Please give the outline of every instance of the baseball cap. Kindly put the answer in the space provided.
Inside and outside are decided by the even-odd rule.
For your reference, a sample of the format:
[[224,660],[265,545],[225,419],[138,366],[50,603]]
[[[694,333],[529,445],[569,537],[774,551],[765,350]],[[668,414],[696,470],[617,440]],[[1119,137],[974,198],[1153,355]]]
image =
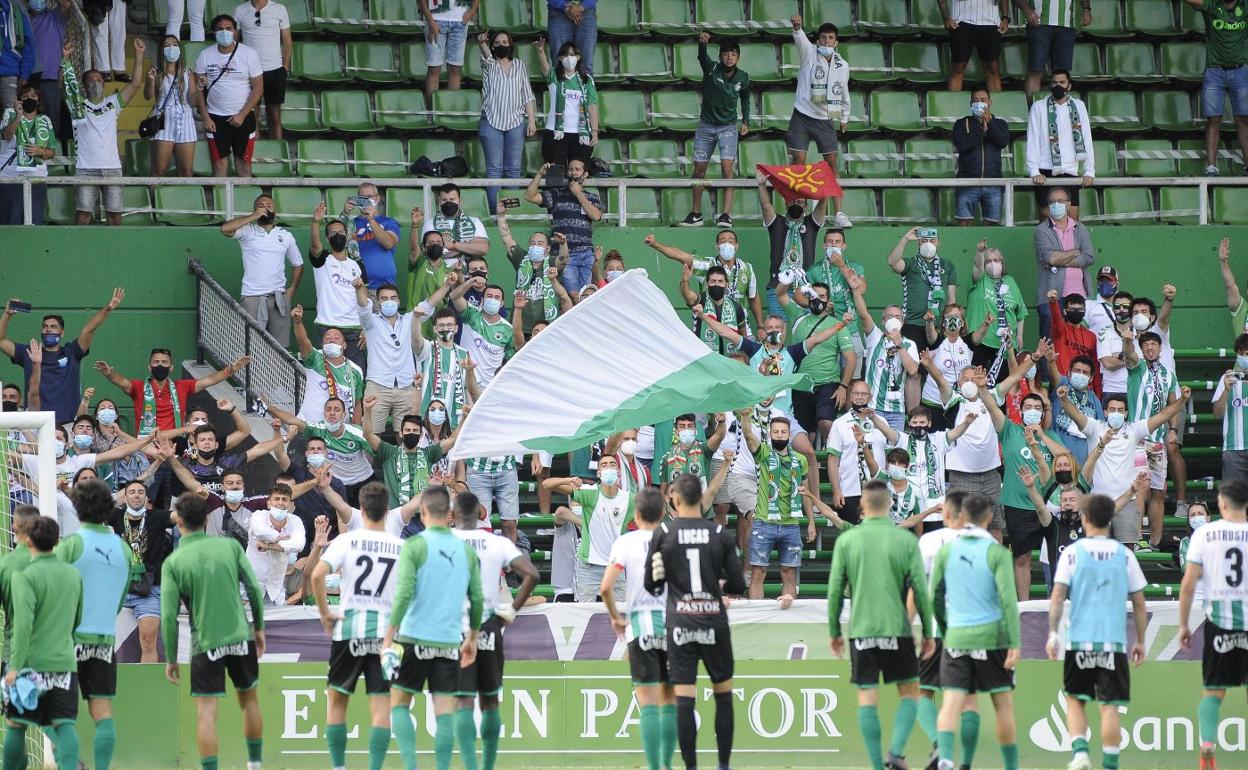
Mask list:
[[1116,269],[1111,266],[1104,266],[1098,271],[1097,276],[1098,279],[1107,277],[1117,281],[1118,279],[1118,275]]

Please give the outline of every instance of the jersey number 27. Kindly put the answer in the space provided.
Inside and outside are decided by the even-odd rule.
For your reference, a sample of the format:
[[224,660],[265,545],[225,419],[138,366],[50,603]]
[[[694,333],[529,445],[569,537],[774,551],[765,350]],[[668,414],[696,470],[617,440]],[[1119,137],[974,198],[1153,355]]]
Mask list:
[[396,560],[392,558],[376,558],[376,563],[382,565],[382,570],[375,586],[371,589],[365,586],[365,583],[373,573],[375,565],[373,557],[366,555],[360,555],[356,561],[356,566],[362,568],[362,572],[355,581],[354,594],[361,596],[378,596],[384,593],[385,587]]

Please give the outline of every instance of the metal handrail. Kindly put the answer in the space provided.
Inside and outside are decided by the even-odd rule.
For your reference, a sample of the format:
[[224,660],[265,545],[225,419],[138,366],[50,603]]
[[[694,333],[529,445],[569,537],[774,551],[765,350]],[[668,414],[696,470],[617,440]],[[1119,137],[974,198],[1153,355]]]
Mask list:
[[[342,188],[375,181],[380,187],[421,189],[423,193],[422,208],[431,211],[436,188],[447,182],[453,182],[462,188],[485,188],[494,187],[523,188],[531,182],[531,178],[392,178],[375,180],[365,177],[322,178],[290,177],[239,178],[234,177],[110,177],[105,184],[128,186],[225,186],[225,219],[251,208],[237,209],[234,198],[236,186]],[[1037,187],[1029,178],[1010,177],[995,179],[917,179],[837,179],[844,189],[876,189],[899,188],[934,189],[989,186],[1005,188],[1003,204],[1003,225],[1015,225],[1013,197],[1015,189]],[[1095,187],[1195,187],[1199,190],[1197,216],[1200,225],[1209,224],[1210,187],[1248,187],[1248,177],[1127,177],[1097,178]],[[592,178],[585,185],[591,188],[615,188],[619,197],[618,225],[627,226],[628,218],[627,195],[630,188],[655,189],[692,188],[693,179],[606,178]],[[0,184],[17,184],[23,187],[24,224],[32,224],[31,187],[35,184],[101,186],[106,182],[99,177],[51,176],[47,177],[0,177]],[[749,188],[757,185],[753,178],[697,180],[699,185],[714,188]],[[1063,186],[1062,181],[1078,184],[1078,179],[1051,181],[1047,187]]]

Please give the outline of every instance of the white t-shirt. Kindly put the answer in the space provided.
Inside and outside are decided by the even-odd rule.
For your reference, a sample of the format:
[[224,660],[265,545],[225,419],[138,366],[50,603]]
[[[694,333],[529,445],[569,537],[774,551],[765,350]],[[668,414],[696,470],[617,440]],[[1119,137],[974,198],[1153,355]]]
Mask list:
[[83,105],[84,117],[73,121],[73,126],[76,149],[76,168],[93,170],[102,169],[120,169],[122,166],[118,149],[117,126],[121,110],[123,105],[118,92],[108,96],[101,103],[93,104],[84,98]]
[[[972,363],[972,351],[962,336],[951,341],[945,336],[936,348],[931,350],[932,359],[947,383],[957,383],[959,373]],[[942,403],[940,392],[934,378],[928,377],[923,389],[921,399],[923,403],[939,407]]]
[[[249,537],[246,553],[264,595],[270,601],[279,605],[284,604],[286,598],[285,579],[286,569],[290,562],[290,554],[299,554],[306,542],[305,528],[300,517],[291,512],[280,529],[274,528],[267,510],[252,513],[249,528]],[[262,540],[271,543],[281,543],[281,551],[259,550],[257,544]]]
[[[642,530],[638,529],[621,535],[612,546],[609,556],[609,563],[623,571],[626,583],[626,597],[629,613],[643,612],[650,610],[666,611],[666,586],[656,597],[644,588],[645,573],[653,531]],[[632,623],[627,626],[631,635]]]
[[339,534],[322,553],[321,560],[341,575],[340,601],[338,611],[343,619],[336,623],[332,637],[336,640],[359,638],[379,638],[384,636],[386,619],[389,615],[397,588],[398,560],[404,543],[398,536],[390,533],[360,528]]
[[1086,300],[1085,323],[1092,332],[1099,337],[1101,331],[1112,326],[1114,322],[1111,302],[1098,296]]
[[457,2],[457,0],[431,0],[430,7],[434,20],[439,22],[446,21],[458,22],[463,21],[464,16],[469,7],[469,3],[465,2]]
[[352,281],[362,276],[359,264],[354,260],[347,258],[339,259],[330,253],[322,266],[313,270],[317,302],[315,323],[322,326],[343,329],[360,329],[357,300]]
[[[1115,357],[1123,351],[1123,341],[1112,323],[1110,326],[1100,331],[1097,336],[1097,358]],[[1127,393],[1128,371],[1125,365],[1119,369],[1111,370],[1101,365],[1102,393]]]
[[[96,454],[92,453],[85,454],[69,455],[57,462],[55,469],[57,482],[72,483],[74,475],[83,468],[95,469],[96,465]],[[23,467],[28,476],[33,480],[37,480],[39,467],[37,455],[21,454]]]
[[1203,606],[1210,622],[1225,630],[1243,630],[1248,613],[1248,552],[1248,523],[1217,519],[1195,530],[1191,535],[1186,558],[1187,562],[1201,565],[1204,594]]
[[[946,455],[950,448],[946,431],[929,432],[927,441],[915,441],[914,452],[910,453],[910,434],[904,431],[898,433],[898,441],[891,446],[904,449],[911,454],[907,477],[921,500],[921,510],[926,510],[943,500],[945,489],[945,473]],[[935,494],[929,494],[928,461],[927,454],[930,450],[934,463],[935,471],[932,477],[935,482]],[[936,512],[929,515],[925,520],[936,521],[942,519],[942,513]]]
[[[1075,572],[1078,566],[1077,560],[1080,549],[1071,547],[1065,549],[1058,560],[1054,576],[1054,582],[1070,586]],[[1104,537],[1084,537],[1081,548],[1096,560],[1101,560],[1101,556],[1112,557],[1122,546],[1118,541]],[[1128,574],[1127,585],[1128,594],[1142,591],[1147,585],[1147,581],[1133,552],[1126,549]],[[1191,551],[1189,546],[1189,561]]]
[[[1137,475],[1137,453],[1147,462],[1139,443],[1148,438],[1147,420],[1126,423],[1106,446],[1096,464],[1092,481],[1091,493],[1106,495],[1115,500],[1130,488]],[[1092,442],[1098,442],[1109,430],[1107,423],[1094,419],[1088,419],[1085,429],[1090,448]]]
[[[396,538],[400,537],[406,522],[404,521],[401,507],[396,507],[387,511],[384,521],[385,533]],[[354,508],[343,532],[363,531],[363,515],[360,509]]]
[[944,527],[935,531],[924,533],[919,539],[918,543],[923,561],[925,573],[930,579],[935,560],[943,546],[951,542],[961,534],[961,530],[948,527]]
[[232,237],[239,242],[242,251],[243,271],[241,297],[266,296],[286,289],[286,280],[284,260],[294,267],[303,266],[303,260],[293,235],[283,227],[275,226],[267,231],[257,223],[250,223],[237,230]]
[[638,445],[635,454],[638,459],[645,461],[652,461],[654,457],[655,446],[654,429],[653,425],[647,425],[639,428],[637,440]]
[[251,95],[251,80],[262,76],[264,70],[256,51],[247,45],[238,43],[231,62],[229,53],[221,53],[215,45],[207,47],[199,54],[194,67],[195,73],[204,77],[206,87],[210,86],[207,102],[208,110],[211,115],[229,117],[241,112]]
[[597,502],[589,522],[587,535],[589,539],[588,556],[587,563],[604,566],[608,563],[609,556],[612,547],[621,534],[622,523],[629,512],[628,506],[632,503],[632,495],[619,489],[614,497],[608,497],[599,490]]
[[269,0],[259,10],[249,2],[239,5],[234,12],[234,18],[248,47],[255,51],[265,72],[282,68],[281,43],[281,30],[290,29],[289,15],[285,6],[273,0]]
[[870,421],[860,422],[851,411],[834,420],[825,443],[829,451],[838,453],[839,460],[839,480],[842,496],[853,497],[861,494],[861,480],[874,478],[866,464],[865,456],[859,461],[858,446],[851,427],[857,423],[866,439],[865,451],[870,451],[874,456],[879,469],[885,468],[886,440],[882,432],[875,427]]
[[[451,531],[461,539],[471,544],[479,559],[482,591],[484,596],[483,621],[494,615],[501,588],[505,586],[502,576],[512,563],[523,555],[517,546],[507,537],[484,529],[466,530],[455,527]],[[468,619],[466,601],[465,610],[465,623]]]
[[968,473],[980,473],[995,469],[1001,466],[999,439],[986,405],[979,399],[968,401],[959,394],[954,394],[948,403],[947,409],[957,408],[955,418],[949,425],[954,426],[961,424],[969,413],[973,412],[979,415],[949,449],[945,458],[945,464],[948,469]]

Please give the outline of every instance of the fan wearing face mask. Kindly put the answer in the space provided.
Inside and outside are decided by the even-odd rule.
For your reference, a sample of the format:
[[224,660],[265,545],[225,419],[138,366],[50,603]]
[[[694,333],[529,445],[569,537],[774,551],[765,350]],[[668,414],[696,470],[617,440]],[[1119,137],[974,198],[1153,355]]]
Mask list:
[[712,457],[722,443],[727,434],[726,422],[714,415],[708,416],[715,418],[715,430],[709,438],[702,438],[695,414],[684,414],[674,420],[671,445],[659,462],[658,480],[661,492],[666,500],[668,485],[681,474],[690,474],[701,479],[703,491],[707,488],[711,475],[710,465]]
[[[937,227],[914,227],[906,232],[888,255],[889,267],[900,276],[902,292],[903,335],[917,345],[923,345],[925,337],[924,318],[929,309],[934,315],[940,315],[947,304],[957,303],[957,273],[952,261],[938,255],[940,241]],[[918,244],[918,254],[906,259],[905,252],[911,242]]]
[[794,390],[792,397],[792,405],[799,424],[818,427],[818,435],[826,435],[838,413],[844,409],[847,402],[848,386],[857,367],[858,357],[847,321],[841,316],[833,315],[828,284],[815,283],[803,288],[799,294],[807,299],[808,310],[803,311],[798,303],[789,299],[788,285],[782,282],[776,285],[776,297],[790,323],[788,338],[807,340],[828,326],[839,329],[832,339],[813,348],[799,365],[798,371],[811,377],[815,386],[812,391]]
[[[1070,179],[1072,185],[1090,186],[1095,182],[1096,167],[1092,130],[1093,126],[1084,102],[1070,95],[1073,88],[1070,73],[1063,69],[1055,69],[1051,76],[1050,96],[1035,99],[1030,108],[1026,141],[1026,170],[1035,185],[1037,208],[1041,213],[1042,224],[1048,212],[1049,194],[1046,184],[1050,179]],[[1078,186],[1072,186],[1070,194],[1069,215],[1078,220],[1079,206]],[[1055,214],[1053,218],[1061,218],[1064,214]]]
[[270,490],[267,500],[267,509],[254,512],[250,520],[248,543],[246,549],[247,558],[262,588],[265,606],[281,606],[285,604],[286,596],[285,579],[287,566],[295,560],[305,544],[306,534],[302,520],[293,514],[294,506],[290,487],[276,483]]
[[1248,481],[1248,387],[1244,387],[1248,379],[1248,332],[1237,336],[1234,341],[1235,361],[1233,368],[1223,374],[1214,393],[1213,410],[1214,418],[1222,420],[1222,479],[1228,480]]
[[1009,370],[1003,352],[1020,345],[1024,337],[1024,322],[1029,312],[1014,277],[1008,274],[1003,255],[1000,249],[988,245],[987,239],[983,239],[977,244],[973,272],[973,280],[968,297],[967,324],[973,329],[987,321],[989,327],[976,348],[974,364],[988,368],[992,381],[1003,378]]
[[423,219],[420,229],[422,238],[429,232],[441,233],[443,252],[441,258],[447,266],[454,268],[469,256],[483,256],[489,251],[489,236],[480,218],[463,209],[460,189],[453,183],[447,182],[437,189],[437,209]]
[[436,399],[446,404],[448,421],[452,428],[460,424],[467,405],[480,397],[480,390],[476,378],[476,362],[466,349],[455,343],[454,339],[459,325],[454,311],[449,308],[443,308],[434,314],[435,341],[429,342],[421,341],[415,352],[417,365],[421,370],[422,386],[421,410],[427,409],[430,402]]
[[332,327],[341,333],[345,356],[363,369],[366,362],[366,355],[360,347],[361,333],[353,285],[356,277],[368,282],[370,276],[358,254],[353,257],[347,224],[339,219],[326,219],[326,204],[322,201],[317,204],[312,216],[309,256],[316,292],[315,335],[322,337]]
[[923,521],[928,512],[923,509],[923,499],[915,485],[911,483],[907,473],[910,463],[910,456],[905,449],[893,448],[886,453],[886,466],[877,473],[876,479],[887,484],[892,500],[888,515],[894,524],[904,529],[911,529],[921,536],[923,527]]
[[[1187,556],[1193,534],[1198,530],[1215,519],[1209,505],[1200,499],[1189,503],[1188,512],[1188,524],[1191,532],[1180,539],[1179,548],[1175,555],[1178,561],[1180,570],[1186,572]],[[1203,581],[1197,583],[1193,597],[1198,602],[1203,602],[1204,596],[1204,590]]]
[[[1070,399],[1077,409],[1090,419],[1104,420],[1104,412],[1101,403],[1092,386],[1092,373],[1096,364],[1091,358],[1082,355],[1075,358],[1070,367],[1069,375],[1060,375],[1057,366],[1050,360],[1049,367],[1052,390],[1065,384],[1069,389]],[[1088,442],[1086,436],[1062,410],[1057,410],[1053,417],[1054,430],[1058,433],[1062,443],[1073,455],[1077,464],[1081,467],[1088,457]]]
[[[818,234],[826,221],[828,198],[817,199],[812,210],[807,210],[804,199],[785,200],[785,208],[778,210],[773,204],[773,193],[767,176],[761,171],[756,171],[757,192],[764,225],[768,232],[770,251],[769,281],[767,295],[767,312],[778,312],[774,296],[774,285],[777,280],[783,280],[791,285],[803,285],[807,283],[805,271],[812,267],[820,251],[817,246]],[[838,228],[847,226],[837,222]]]
[[[921,404],[907,413],[907,427],[905,431],[896,431],[882,418],[871,410],[865,412],[893,450],[903,450],[906,457],[905,476],[909,481],[910,489],[917,498],[919,511],[923,514],[919,521],[939,521],[941,517],[940,505],[944,498],[946,456],[950,447],[960,439],[977,419],[977,415],[971,411],[953,430],[933,430],[931,411]],[[885,460],[891,465],[881,470],[881,480],[891,480],[897,474],[891,468],[893,454],[891,450]]]
[[[1090,386],[1099,398],[1101,383],[1099,367],[1096,355],[1097,336],[1085,323],[1087,307],[1086,298],[1080,293],[1068,294],[1059,298],[1059,291],[1053,288],[1046,295],[1051,323],[1050,328],[1052,344],[1056,352],[1056,367],[1059,375],[1064,376],[1071,374],[1076,359],[1083,356],[1092,366],[1088,373]],[[1051,382],[1057,382],[1057,378],[1051,377]]]
[[[516,270],[515,294],[513,300],[516,314],[521,316],[524,329],[529,330],[538,322],[549,323],[561,314],[571,310],[571,300],[564,289],[560,278],[569,256],[566,237],[553,238],[548,232],[539,231],[532,233],[525,244],[518,243],[511,230],[504,209],[500,208],[494,219],[510,262]],[[523,304],[515,304],[515,300],[523,296]]]
[[[956,377],[946,384],[943,374],[938,379],[941,395],[945,400],[945,408],[948,424],[960,424],[969,420],[969,427],[950,448],[945,457],[948,479],[947,487],[985,496],[993,505],[994,515],[988,529],[1000,542],[1005,525],[1003,510],[1000,502],[1001,488],[1001,456],[999,439],[985,404],[980,398],[978,382],[982,379],[986,383],[986,372],[980,367],[968,366],[958,371]],[[989,391],[998,404],[1003,402],[997,387]],[[929,367],[929,375],[936,380],[936,373]]]
[[[931,428],[941,431],[947,427],[944,411],[948,396],[945,392],[948,382],[956,380],[956,374],[971,365],[975,347],[988,331],[987,319],[971,332],[966,326],[966,309],[959,304],[946,305],[943,319],[938,319],[933,315],[926,319],[927,349],[920,352],[920,364],[928,373],[921,394],[921,403],[931,410]],[[934,366],[939,376],[931,373]]]
[[[59,424],[55,429],[56,442],[54,447],[55,471],[58,483],[72,481],[79,472],[85,469],[93,470],[100,465],[118,461],[144,449],[153,440],[152,436],[131,440],[107,451],[98,453],[90,452],[94,438],[94,419],[84,415],[74,425],[72,434],[68,434]],[[32,478],[38,478],[39,459],[37,454],[19,454],[25,471]]]
[[[1061,317],[1050,313],[1047,303],[1050,291],[1062,296],[1105,297],[1112,296],[1118,285],[1118,272],[1108,265],[1100,269],[1095,286],[1088,276],[1088,269],[1096,260],[1096,251],[1092,246],[1092,237],[1085,226],[1075,220],[1070,203],[1072,193],[1062,186],[1048,189],[1048,216],[1042,218],[1036,227],[1035,238],[1036,261],[1039,267],[1036,277],[1036,314],[1040,320],[1040,335],[1050,334],[1050,323]],[[1088,327],[1095,333],[1110,324],[1109,306],[1096,299],[1088,309]]]
[[[556,511],[557,520],[572,523],[581,528],[582,535],[576,556],[575,577],[575,596],[577,602],[592,602],[599,596],[611,549],[616,540],[630,528],[635,512],[634,493],[621,490],[619,470],[614,455],[604,455],[598,459],[597,486],[585,482],[579,477],[551,478],[544,481],[543,486],[558,494],[569,495],[572,503],[580,507],[579,515],[569,507],[561,506]],[[624,597],[624,582],[622,574],[612,592],[616,601],[622,601]],[[685,416],[677,419],[677,426],[684,425]],[[688,415],[688,422],[692,424],[692,415]]]
[[358,425],[361,419],[360,403],[365,393],[365,376],[361,367],[346,357],[347,343],[344,332],[334,326],[324,329],[321,349],[314,348],[303,324],[303,308],[298,304],[292,311],[296,344],[303,363],[306,382],[303,399],[298,416],[306,422],[317,422],[322,415],[325,403],[330,397],[343,400],[350,423]]
[[[739,310],[749,304],[755,328],[761,327],[763,316],[754,267],[739,254],[739,240],[736,232],[730,229],[721,229],[716,234],[715,256],[711,258],[700,258],[679,248],[658,242],[653,233],[646,236],[644,243],[656,251],[690,270],[688,278],[682,277],[682,287],[686,287],[690,279],[699,279],[717,308],[721,302],[733,301],[737,307],[724,308],[726,314],[716,315],[719,320],[729,326],[743,326],[748,329],[748,318]],[[705,296],[699,298],[695,292],[682,288],[682,293],[689,305],[701,302],[704,308],[710,308]],[[710,280],[711,270],[717,267],[723,270],[724,282]],[[723,291],[710,291],[712,284],[724,286]]]
[[[1128,369],[1128,421],[1145,419],[1159,413],[1165,407],[1179,398],[1178,377],[1161,359],[1163,347],[1162,339],[1156,332],[1146,331],[1137,335],[1140,356],[1133,349],[1127,359]],[[1177,434],[1179,416],[1175,415],[1172,419],[1151,432],[1145,445],[1148,461],[1150,484],[1146,514],[1150,522],[1150,546],[1155,549],[1159,546],[1162,534],[1161,519],[1164,513],[1165,493],[1168,465],[1167,442]]]
[[1097,353],[1102,373],[1102,401],[1105,406],[1111,395],[1126,398],[1128,374],[1128,356],[1139,356],[1134,341],[1136,334],[1132,321],[1133,296],[1125,291],[1118,291],[1112,297],[1111,306],[1113,321],[1111,325],[1098,333]]
[[[227,221],[220,226],[220,234],[238,241],[242,253],[243,269],[241,301],[248,314],[284,347],[289,345],[291,327],[290,314],[292,300],[303,274],[303,260],[294,237],[288,230],[275,224],[277,218],[273,197],[262,194],[255,199],[253,212]],[[291,278],[288,285],[283,262],[288,262],[292,268]]]
[[132,398],[137,435],[148,435],[158,430],[167,431],[182,427],[188,415],[187,405],[192,396],[228,379],[240,373],[251,362],[249,357],[241,357],[222,369],[197,379],[172,379],[173,361],[171,350],[164,348],[153,348],[149,356],[149,376],[142,379],[131,379],[120,373],[103,360],[97,360],[93,368]]
[[600,113],[600,101],[594,78],[590,71],[592,62],[585,59],[593,56],[593,50],[583,50],[577,42],[567,39],[557,47],[553,64],[547,57],[545,46],[537,46],[539,67],[547,83],[549,109],[546,115],[542,143],[542,156],[545,163],[568,167],[573,159],[588,164],[599,137]]
[[146,487],[142,481],[130,481],[121,489],[120,504],[113,509],[108,525],[124,540],[134,554],[137,562],[142,565],[142,575],[130,583],[123,606],[133,611],[137,620],[142,663],[154,663],[158,661],[157,642],[160,618],[160,589],[162,565],[174,548],[169,532],[172,525],[169,511],[155,506],[149,501]]
[[551,163],[543,164],[531,180],[524,194],[525,200],[546,209],[550,216],[550,225],[552,232],[566,239],[569,257],[562,273],[562,281],[569,294],[575,296],[592,282],[595,257],[593,237],[593,224],[602,220],[605,207],[599,195],[584,187],[588,180],[587,162],[575,156],[567,161],[565,186],[543,187],[543,181],[551,169]]
[[[844,229],[830,228],[825,231],[823,253],[816,256],[814,263],[805,275],[811,284],[824,283],[828,288],[831,313],[834,317],[841,318],[854,311],[852,292],[849,281],[853,275],[864,276],[866,271],[861,262],[844,257],[848,247]],[[853,340],[861,365],[863,353],[856,316],[849,323],[847,330]],[[809,299],[807,295],[796,296],[797,304],[807,304]]]
[[915,342],[903,336],[903,309],[896,305],[887,305],[883,310],[883,328],[877,325],[867,306],[865,298],[866,283],[856,275],[851,281],[856,311],[864,338],[865,356],[863,366],[865,380],[871,393],[870,407],[876,411],[896,430],[903,428],[906,403],[917,403],[917,387],[913,399],[907,398],[906,391],[907,378],[916,378],[919,371],[919,349]]

